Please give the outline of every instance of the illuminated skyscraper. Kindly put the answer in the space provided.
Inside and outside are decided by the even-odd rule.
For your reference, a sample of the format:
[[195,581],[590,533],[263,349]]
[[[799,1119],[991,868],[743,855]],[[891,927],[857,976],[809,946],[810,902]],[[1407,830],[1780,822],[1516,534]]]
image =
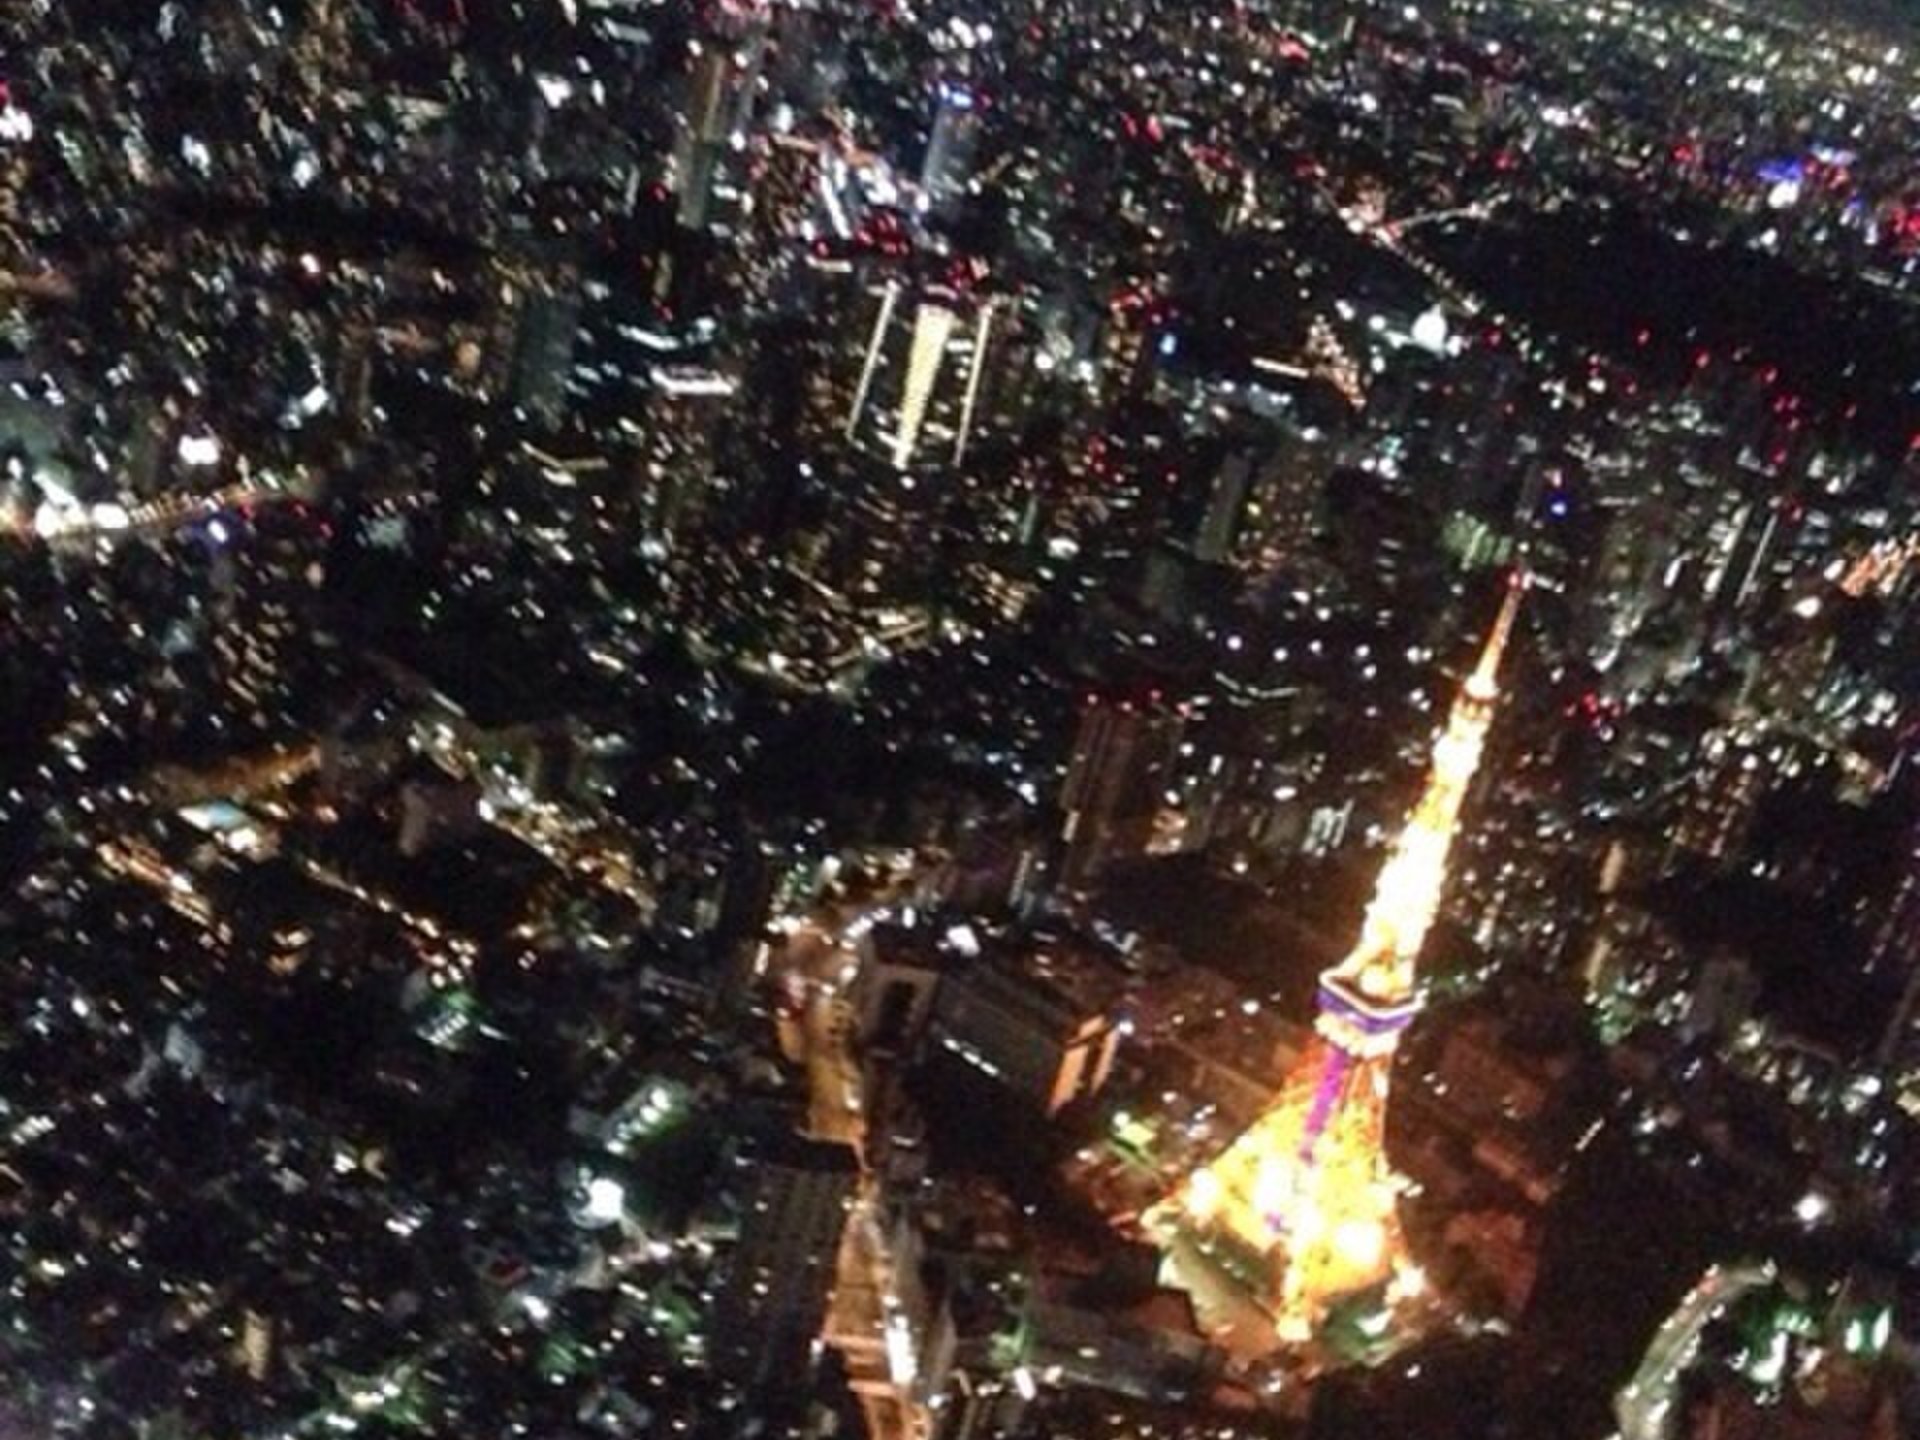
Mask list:
[[846,438],[884,456],[895,471],[906,472],[932,465],[959,465],[964,460],[978,421],[987,357],[1001,300],[964,295],[943,287],[933,287],[911,300],[900,283],[892,281],[882,292],[846,423]]
[[1195,1226],[1253,1278],[1260,1300],[1277,1318],[1283,1339],[1310,1335],[1331,1302],[1393,1279],[1406,1268],[1397,1207],[1399,1182],[1384,1153],[1384,1116],[1393,1053],[1418,1008],[1415,965],[1443,893],[1452,839],[1495,712],[1498,670],[1524,588],[1517,579],[1435,746],[1427,784],[1380,875],[1358,942],[1346,960],[1321,975],[1315,1043],[1269,1109],[1216,1161],[1189,1176],[1171,1223]]

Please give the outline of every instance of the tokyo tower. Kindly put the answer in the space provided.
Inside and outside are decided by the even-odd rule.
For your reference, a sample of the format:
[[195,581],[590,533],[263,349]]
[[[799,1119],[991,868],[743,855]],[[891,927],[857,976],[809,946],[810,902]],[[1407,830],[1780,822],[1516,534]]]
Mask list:
[[1274,1316],[1282,1339],[1303,1340],[1318,1326],[1331,1302],[1405,1274],[1406,1258],[1396,1210],[1400,1183],[1384,1156],[1384,1116],[1392,1058],[1401,1035],[1419,1008],[1415,965],[1443,892],[1452,840],[1496,710],[1498,671],[1524,589],[1524,577],[1515,575],[1475,668],[1457,698],[1433,751],[1428,781],[1379,877],[1358,943],[1347,959],[1320,975],[1314,1043],[1273,1104],[1215,1162],[1192,1173],[1176,1196],[1174,1223],[1197,1232],[1251,1277],[1258,1299]]

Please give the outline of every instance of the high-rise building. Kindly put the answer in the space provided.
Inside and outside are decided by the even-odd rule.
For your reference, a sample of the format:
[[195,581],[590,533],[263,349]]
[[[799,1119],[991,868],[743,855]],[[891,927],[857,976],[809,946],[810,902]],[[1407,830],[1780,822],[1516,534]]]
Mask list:
[[920,175],[920,187],[929,209],[940,210],[965,191],[972,158],[979,137],[981,98],[973,87],[959,80],[943,80],[934,89],[934,115]]
[[582,304],[580,297],[569,288],[530,288],[518,308],[511,372],[511,399],[516,406],[550,426],[562,421],[568,402],[567,383],[572,370],[579,339]]
[[[1920,1093],[1920,821],[1909,826],[1904,843],[1905,856],[1870,934],[1868,968],[1884,984],[1897,989],[1899,996],[1880,1039],[1876,1059],[1903,1092]],[[1902,768],[1914,765],[1912,758],[1902,758]]]
[[1194,540],[1194,554],[1207,563],[1230,563],[1251,574],[1269,574],[1277,568],[1299,562],[1306,553],[1319,520],[1324,489],[1333,464],[1334,449],[1326,435],[1287,430],[1271,446],[1239,445],[1227,454],[1215,475]]
[[1768,756],[1768,750],[1752,736],[1732,727],[1713,731],[1704,742],[1701,757],[1671,829],[1673,848],[1718,864],[1729,862],[1745,842],[1762,802],[1775,777],[1776,767]]
[[849,1145],[778,1133],[743,1146],[733,1161],[742,1183],[739,1235],[714,1306],[711,1356],[716,1371],[737,1384],[773,1394],[797,1391],[809,1368],[813,1346],[822,1329],[840,1245],[859,1177],[858,1157]]
[[1004,305],[1002,297],[964,294],[947,287],[930,287],[918,293],[893,280],[882,291],[845,425],[845,438],[881,457],[898,472],[962,463],[976,434],[990,345]]
[[1216,1160],[1192,1174],[1158,1223],[1201,1231],[1245,1278],[1257,1299],[1275,1315],[1283,1339],[1306,1338],[1333,1302],[1392,1280],[1407,1270],[1398,1217],[1399,1182],[1384,1153],[1384,1120],[1391,1063],[1401,1035],[1417,1011],[1416,963],[1442,897],[1454,834],[1495,713],[1498,670],[1524,588],[1517,579],[1435,746],[1428,782],[1382,871],[1353,953],[1320,977],[1315,1041],[1273,1105]]
[[1331,438],[1320,431],[1289,431],[1260,473],[1234,547],[1234,561],[1254,574],[1268,574],[1283,566],[1298,564],[1306,557],[1323,519],[1325,491],[1339,451]]
[[1214,477],[1194,544],[1195,553],[1203,561],[1215,564],[1226,561],[1241,523],[1255,477],[1255,456],[1243,450],[1228,456]]
[[714,199],[734,136],[744,130],[750,120],[767,48],[766,21],[751,7],[724,2],[716,8],[710,32],[698,40],[678,143],[675,148],[673,178],[677,222],[685,230],[704,230],[709,223]]
[[716,444],[739,384],[731,374],[695,366],[656,366],[649,372],[646,406],[642,423],[643,437],[635,460],[634,503],[646,533],[677,546],[699,527],[715,500]]
[[980,962],[942,980],[933,1008],[933,1025],[944,1044],[1011,1089],[1039,1104],[1050,1116],[1075,1100],[1098,1093],[1108,1079],[1120,1040],[1120,1027],[1112,1011],[1049,979],[994,962]]
[[1083,711],[1062,794],[1064,856],[1060,882],[1070,890],[1090,884],[1112,860],[1145,852],[1164,799],[1185,722],[1183,710],[1152,692],[1142,699],[1097,696]]

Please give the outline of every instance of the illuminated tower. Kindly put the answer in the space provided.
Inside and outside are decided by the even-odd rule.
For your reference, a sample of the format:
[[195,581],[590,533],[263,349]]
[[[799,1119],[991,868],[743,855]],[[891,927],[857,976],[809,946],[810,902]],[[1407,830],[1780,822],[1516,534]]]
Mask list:
[[1524,587],[1515,579],[1483,651],[1434,748],[1428,782],[1383,869],[1354,951],[1320,978],[1315,1043],[1268,1110],[1212,1164],[1193,1173],[1178,1198],[1184,1214],[1173,1222],[1192,1226],[1252,1276],[1261,1302],[1276,1316],[1283,1339],[1305,1339],[1333,1301],[1395,1278],[1406,1267],[1397,1211],[1399,1182],[1384,1157],[1384,1116],[1392,1057],[1401,1035],[1417,1011],[1416,962],[1443,893],[1452,839],[1495,712],[1498,670]]

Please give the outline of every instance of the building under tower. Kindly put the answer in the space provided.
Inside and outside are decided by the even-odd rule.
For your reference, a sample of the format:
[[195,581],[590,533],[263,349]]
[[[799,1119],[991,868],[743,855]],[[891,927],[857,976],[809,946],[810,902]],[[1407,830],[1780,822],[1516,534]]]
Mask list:
[[1415,967],[1446,883],[1450,848],[1496,707],[1498,671],[1524,587],[1517,579],[1435,745],[1427,784],[1383,868],[1354,951],[1319,978],[1315,1041],[1270,1107],[1215,1161],[1193,1173],[1179,1192],[1150,1218],[1163,1232],[1190,1234],[1273,1315],[1283,1340],[1308,1339],[1334,1302],[1411,1276],[1397,1215],[1400,1184],[1384,1153],[1384,1121],[1392,1057],[1419,1004]]

